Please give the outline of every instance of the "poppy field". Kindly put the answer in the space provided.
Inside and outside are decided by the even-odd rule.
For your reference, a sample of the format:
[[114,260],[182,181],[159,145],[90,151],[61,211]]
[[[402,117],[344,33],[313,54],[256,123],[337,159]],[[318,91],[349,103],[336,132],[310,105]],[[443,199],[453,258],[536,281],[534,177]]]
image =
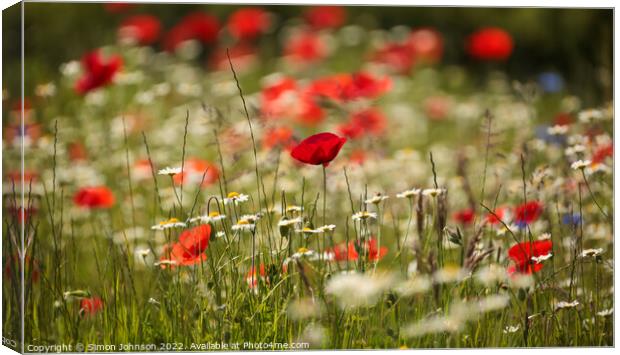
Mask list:
[[[66,351],[70,352],[440,348],[613,346],[614,309],[613,200],[613,102],[603,89],[583,98],[559,72],[532,73],[534,80],[516,80],[508,69],[522,38],[503,27],[482,25],[456,38],[435,27],[403,24],[388,27],[369,20],[373,13],[342,6],[300,6],[285,14],[260,6],[232,6],[224,16],[220,5],[203,5],[165,22],[137,4],[94,4],[118,21],[111,40],[94,45],[79,56],[65,58],[51,80],[39,81],[25,69],[35,84],[21,95],[3,86],[3,342],[26,352]],[[446,63],[448,53],[456,53],[465,61]]]

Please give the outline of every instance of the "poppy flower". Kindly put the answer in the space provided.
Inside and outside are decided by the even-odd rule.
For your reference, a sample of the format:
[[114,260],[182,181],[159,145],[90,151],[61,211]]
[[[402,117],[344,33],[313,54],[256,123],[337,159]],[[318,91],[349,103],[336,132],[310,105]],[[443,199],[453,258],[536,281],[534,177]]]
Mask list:
[[468,225],[472,223],[473,222],[475,217],[475,213],[473,209],[469,208],[467,208],[456,212],[453,216],[453,218],[458,222],[464,225]]
[[377,246],[377,239],[371,238],[363,244],[363,248],[356,240],[348,243],[349,244],[343,243],[335,246],[327,251],[328,254],[332,254],[335,261],[353,261],[358,260],[359,256],[358,250],[362,250],[363,255],[366,254],[369,261],[377,261],[382,259],[388,252],[388,248],[383,246],[379,248]]
[[494,214],[489,213],[486,217],[486,223],[493,225],[496,224],[500,223],[500,220],[505,220],[505,217],[507,213],[507,208],[503,207],[499,207],[501,208],[497,208],[494,212]]
[[451,103],[450,100],[442,96],[433,96],[425,99],[424,104],[424,109],[427,117],[433,120],[441,120],[445,119],[449,112]]
[[[194,158],[190,158],[185,161],[183,172],[174,175],[173,180],[175,184],[180,185],[186,181],[185,179],[187,176],[187,182],[191,184],[198,184],[202,182],[202,186],[207,186],[212,184],[218,180],[219,176],[219,170],[215,164],[205,160]],[[204,174],[204,180],[202,179]]]
[[104,305],[102,300],[100,297],[94,296],[95,297],[87,298],[83,298],[80,303],[80,311],[87,315],[91,316],[96,314],[97,313],[102,310]]
[[11,206],[7,208],[11,216],[16,219],[18,224],[21,225],[22,221],[24,224],[28,224],[28,222],[31,216],[37,213],[38,209],[31,207],[26,208],[20,207]]
[[518,225],[522,227],[535,221],[541,215],[543,210],[543,206],[540,202],[536,201],[531,201],[515,207],[514,211],[515,221]]
[[258,284],[259,278],[264,281],[267,281],[266,276],[265,265],[261,263],[259,266],[259,271],[258,276],[255,270],[255,268],[250,268],[249,272],[246,274],[245,279],[251,289],[256,288]]
[[251,68],[257,61],[257,52],[255,47],[247,43],[238,43],[230,47],[220,47],[215,50],[211,56],[209,63],[210,67],[217,70],[230,70],[230,64],[228,60],[229,55],[236,71],[243,72]]
[[308,125],[314,125],[322,121],[324,117],[323,109],[315,102],[312,92],[307,89],[302,89],[298,87],[297,83],[294,79],[287,77],[283,77],[264,88],[261,93],[261,112],[267,118],[291,118],[301,123]]
[[120,38],[129,40],[134,43],[145,45],[154,43],[158,38],[161,31],[161,25],[159,20],[153,16],[144,14],[142,15],[137,15],[126,18],[119,27],[118,34]]
[[314,6],[305,11],[304,17],[309,25],[317,29],[321,29],[338,28],[346,21],[346,11],[344,7],[340,6]]
[[86,187],[82,188],[75,194],[73,199],[75,204],[79,206],[91,209],[108,208],[112,207],[115,202],[115,198],[111,190],[104,186],[97,186],[93,187]]
[[[30,170],[24,170],[23,172],[25,185],[26,184],[27,186],[30,182],[34,182],[38,180],[39,175],[36,171]],[[16,170],[10,172],[6,174],[7,179],[11,181],[17,185],[21,182],[22,173],[20,170]]]
[[172,244],[165,247],[160,261],[166,261],[169,263],[162,263],[160,267],[165,268],[167,264],[171,264],[171,269],[178,265],[183,266],[191,266],[203,262],[207,257],[205,250],[207,249],[211,235],[211,226],[208,224],[202,224],[187,231],[185,231],[180,234],[178,242]]
[[88,154],[85,146],[80,142],[72,142],[68,144],[68,151],[69,159],[72,161],[86,160],[88,156]]
[[574,122],[574,118],[568,113],[567,113],[562,112],[557,114],[554,118],[553,123],[554,121],[554,125],[565,126],[572,124]]
[[538,263],[532,260],[533,257],[539,257],[550,254],[552,247],[552,241],[548,240],[539,240],[539,241],[519,243],[511,247],[508,251],[508,257],[514,261],[515,265],[508,268],[508,272],[511,274],[515,272],[530,274],[540,271],[543,267],[543,263]]
[[269,28],[271,24],[270,16],[267,12],[260,8],[252,7],[246,7],[236,11],[230,15],[227,25],[227,28],[230,34],[237,39],[242,40],[251,40],[266,32]]
[[345,143],[347,139],[328,132],[316,134],[305,139],[292,149],[291,154],[292,157],[301,162],[307,164],[328,166],[331,161],[337,156],[340,150]]
[[263,140],[263,147],[266,149],[272,149],[275,147],[283,147],[287,149],[290,148],[294,144],[293,133],[292,129],[282,126],[280,127],[274,127],[270,128],[264,133]]
[[218,19],[209,13],[201,12],[195,12],[186,16],[166,34],[163,43],[164,49],[170,52],[175,51],[178,46],[182,43],[189,40],[196,40],[204,44],[210,44],[216,42],[220,29],[220,25]]
[[340,126],[339,129],[340,133],[349,138],[354,139],[367,134],[378,136],[384,133],[386,125],[386,118],[377,108],[369,108],[353,113],[349,121],[345,124]]
[[502,29],[501,28],[489,27],[480,30],[470,35],[466,45],[468,54],[472,57],[479,60],[494,61],[502,61],[508,59],[512,53],[514,45],[513,40],[509,33]]
[[306,31],[301,31],[291,35],[286,42],[284,50],[284,54],[290,62],[304,64],[313,63],[324,59],[328,54],[328,48],[322,37],[317,33]]
[[95,50],[85,54],[82,58],[82,65],[84,72],[83,76],[76,81],[75,90],[80,94],[85,94],[91,91],[110,84],[116,74],[121,68],[123,63],[121,57],[115,55],[105,59],[99,50]]
[[376,51],[372,56],[372,62],[383,64],[397,73],[405,74],[409,72],[415,63],[415,53],[413,49],[409,44],[393,43],[388,43]]
[[365,72],[359,72],[351,75],[351,79],[348,85],[343,88],[343,97],[347,100],[354,100],[360,98],[367,98],[372,99],[376,98],[390,90],[392,85],[392,80],[388,77],[379,78]]
[[119,2],[113,2],[111,3],[104,3],[104,8],[107,12],[112,13],[120,13],[125,12],[129,10],[134,7],[135,7],[136,4],[131,3]]
[[612,157],[613,155],[613,145],[614,144],[610,143],[598,148],[594,153],[591,160],[592,164],[599,164],[603,162],[608,157]]
[[437,31],[431,28],[420,28],[411,32],[407,40],[407,44],[411,47],[415,55],[416,59],[422,60],[429,63],[435,63],[439,61],[443,54],[443,39],[441,34]]

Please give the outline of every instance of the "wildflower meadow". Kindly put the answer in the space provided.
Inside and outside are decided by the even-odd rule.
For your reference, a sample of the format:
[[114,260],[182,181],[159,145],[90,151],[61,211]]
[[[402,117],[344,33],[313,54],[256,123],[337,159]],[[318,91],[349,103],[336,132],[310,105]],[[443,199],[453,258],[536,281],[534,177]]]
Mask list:
[[[3,82],[3,141],[2,314],[3,344],[21,352],[74,352],[437,348],[613,346],[614,311],[613,184],[613,108],[610,64],[594,50],[579,52],[597,74],[584,79],[558,70],[519,67],[519,55],[538,59],[536,51],[521,52],[527,20],[508,29],[501,23],[510,16],[545,10],[560,23],[565,14],[556,9],[507,9],[505,18],[476,17],[476,27],[452,31],[412,21],[387,25],[380,12],[365,7],[147,4],[117,3],[63,4],[25,3],[26,19],[58,14],[81,6],[96,11],[115,25],[79,43],[79,56],[59,48],[53,55],[62,59],[49,73],[35,68],[26,46],[24,95]],[[80,27],[66,27],[67,36],[79,36]]]

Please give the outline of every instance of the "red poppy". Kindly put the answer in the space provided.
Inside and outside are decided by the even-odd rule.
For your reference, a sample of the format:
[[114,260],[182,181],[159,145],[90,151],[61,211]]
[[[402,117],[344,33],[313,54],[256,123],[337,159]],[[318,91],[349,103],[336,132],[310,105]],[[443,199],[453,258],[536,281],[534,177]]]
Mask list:
[[241,40],[249,40],[257,37],[268,30],[271,24],[270,16],[267,12],[260,8],[252,7],[246,7],[236,11],[232,14],[230,16],[228,20],[227,27],[230,34],[234,37]]
[[313,6],[305,12],[304,16],[308,24],[309,24],[315,28],[319,29],[336,28],[341,26],[344,22],[346,18],[346,11],[344,7],[340,6]]
[[247,43],[238,43],[230,47],[221,47],[216,49],[212,55],[209,62],[211,67],[217,70],[230,70],[230,64],[228,60],[228,55],[230,55],[230,59],[233,64],[236,71],[239,72],[244,72],[253,66],[257,60],[257,51],[253,46]]
[[194,12],[185,17],[167,33],[163,43],[164,47],[167,51],[172,52],[182,43],[189,40],[197,40],[204,44],[209,44],[214,43],[217,39],[220,28],[219,22],[217,18],[208,13],[202,12]]
[[514,211],[515,221],[518,225],[524,225],[529,224],[536,220],[541,215],[543,210],[543,206],[540,202],[536,201],[531,201],[524,204],[517,206]]
[[[37,181],[39,175],[36,171],[30,170],[24,170],[23,172],[24,178],[24,182],[27,186],[31,181],[33,182]],[[20,183],[22,175],[22,172],[19,170],[15,171],[12,171],[6,174],[7,179],[15,183],[16,185]]]
[[509,58],[513,50],[513,40],[509,33],[502,29],[490,27],[482,29],[470,35],[467,41],[467,50],[470,56],[476,59],[494,61],[502,61]]
[[439,62],[443,54],[443,39],[441,34],[436,30],[429,28],[423,28],[412,31],[407,40],[408,45],[411,46],[416,58],[431,63]]
[[375,52],[372,56],[372,60],[377,63],[383,64],[390,68],[397,73],[405,74],[409,72],[414,65],[416,56],[412,46],[408,44],[394,43],[387,43],[387,44]]
[[258,284],[259,278],[262,280],[267,282],[266,276],[265,265],[261,263],[259,266],[259,275],[256,274],[255,268],[250,268],[249,272],[246,275],[245,280],[250,288],[256,288]]
[[349,161],[354,164],[363,165],[367,158],[367,155],[365,151],[361,149],[357,149],[352,151],[349,155]]
[[378,136],[384,133],[386,125],[386,118],[377,108],[369,108],[364,110],[353,113],[349,121],[345,124],[340,126],[339,129],[340,133],[349,138],[354,139],[367,134]]
[[73,142],[68,144],[68,149],[69,159],[72,161],[86,160],[88,156],[88,154],[85,146],[80,142]]
[[562,112],[557,114],[554,118],[554,123],[555,125],[566,126],[571,124],[575,121],[574,120],[571,114]]
[[179,237],[179,241],[165,247],[160,261],[166,261],[170,263],[162,263],[160,267],[165,268],[169,265],[171,269],[178,265],[183,266],[188,266],[197,264],[203,262],[207,257],[205,251],[208,246],[211,234],[211,226],[208,224],[203,224],[189,230],[183,231]]
[[354,100],[360,98],[366,98],[373,99],[385,93],[391,89],[392,82],[390,78],[388,77],[379,78],[365,72],[359,72],[351,75],[351,80],[349,84],[343,88],[343,96],[345,100]]
[[93,187],[85,187],[80,189],[75,195],[73,199],[75,204],[81,207],[89,208],[93,209],[104,208],[109,208],[113,206],[115,202],[115,198],[111,190],[104,186],[97,186]]
[[32,215],[36,214],[38,210],[37,209],[33,207],[29,207],[25,209],[22,207],[9,206],[11,207],[8,207],[8,211],[12,217],[16,219],[18,224],[21,225],[22,221],[24,224],[28,224],[28,221]]
[[87,315],[94,315],[103,309],[104,304],[101,298],[96,296],[89,298],[84,298],[81,300],[80,307],[80,311]]
[[84,72],[83,76],[76,81],[75,90],[80,94],[84,94],[96,89],[110,84],[116,74],[122,66],[122,58],[119,56],[112,56],[105,61],[99,49],[85,54],[82,58],[82,65]]
[[448,115],[450,107],[450,101],[446,98],[442,96],[433,96],[425,99],[424,104],[424,109],[426,114],[430,119],[435,120],[440,120],[444,119]]
[[287,127],[282,126],[278,127],[274,127],[270,128],[264,133],[263,140],[263,147],[266,149],[272,149],[275,147],[282,147],[286,149],[291,148],[294,143],[293,134],[293,130]]
[[105,3],[103,4],[106,11],[110,13],[121,13],[131,9],[131,8],[135,7],[136,4],[121,2],[114,2],[112,3]]
[[[198,184],[202,182],[202,186],[207,186],[212,184],[218,180],[219,176],[219,170],[216,165],[208,161],[196,158],[188,158],[185,162],[182,173],[176,174],[173,176],[174,184],[180,185],[184,183],[186,176],[188,184]],[[202,179],[204,174],[204,180]]]
[[475,212],[474,210],[470,208],[466,208],[455,213],[453,217],[458,222],[464,225],[468,225],[472,223],[473,223],[475,216]]
[[311,92],[307,89],[300,90],[295,80],[287,77],[283,77],[263,89],[261,93],[261,110],[263,115],[267,118],[284,118],[282,117],[292,118],[301,123],[308,125],[314,125],[322,121],[324,117],[323,109],[317,105]]
[[501,208],[497,208],[494,212],[494,214],[489,213],[486,217],[486,223],[493,225],[501,222],[499,221],[501,220],[505,220],[505,215],[507,211],[507,208],[503,207],[499,207]]
[[328,166],[331,161],[337,156],[340,150],[345,143],[347,139],[328,132],[316,134],[305,139],[292,149],[291,156],[300,162],[308,164]]
[[141,159],[134,162],[133,168],[131,172],[134,179],[141,180],[152,179],[152,173],[151,164],[148,159]]
[[146,45],[154,43],[160,35],[161,27],[160,21],[156,17],[145,14],[143,15],[137,15],[126,18],[119,27],[118,32],[119,37],[130,40],[135,43]]
[[613,145],[614,144],[610,143],[598,148],[594,153],[591,160],[593,165],[594,164],[599,164],[603,162],[607,157],[612,157],[613,155]]
[[[358,250],[360,249],[360,244],[356,241],[352,241],[347,244],[343,243],[337,245],[332,248],[327,250],[327,254],[332,254],[335,261],[351,261],[358,260],[359,256]],[[377,261],[382,259],[388,252],[388,248],[383,246],[378,249],[377,240],[371,237],[361,248],[363,250],[362,255],[366,254],[369,261]]]
[[539,240],[539,241],[519,243],[511,247],[508,251],[508,255],[515,263],[515,265],[508,268],[508,272],[511,274],[517,272],[531,274],[539,271],[543,268],[543,264],[532,261],[532,258],[547,255],[551,252],[552,246],[552,241],[548,240]]
[[304,64],[317,62],[325,58],[329,52],[326,44],[320,36],[319,34],[307,31],[303,31],[291,35],[288,39],[284,49],[284,54],[288,59],[294,63],[300,63]]

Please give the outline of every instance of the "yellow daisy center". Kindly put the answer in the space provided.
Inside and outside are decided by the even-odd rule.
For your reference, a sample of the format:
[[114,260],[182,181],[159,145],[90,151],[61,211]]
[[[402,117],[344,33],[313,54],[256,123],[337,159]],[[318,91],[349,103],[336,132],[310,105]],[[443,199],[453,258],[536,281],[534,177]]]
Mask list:
[[235,192],[230,192],[229,194],[228,192],[227,198],[232,199],[237,198],[241,195],[239,193]]

